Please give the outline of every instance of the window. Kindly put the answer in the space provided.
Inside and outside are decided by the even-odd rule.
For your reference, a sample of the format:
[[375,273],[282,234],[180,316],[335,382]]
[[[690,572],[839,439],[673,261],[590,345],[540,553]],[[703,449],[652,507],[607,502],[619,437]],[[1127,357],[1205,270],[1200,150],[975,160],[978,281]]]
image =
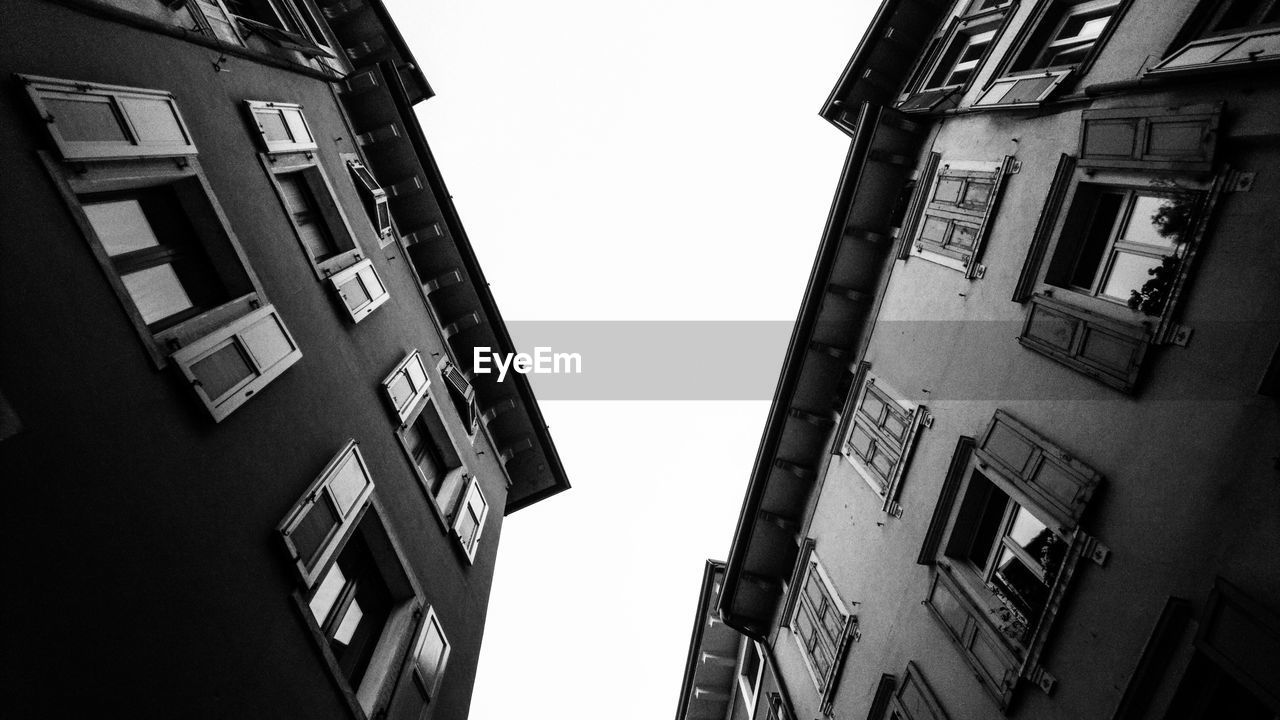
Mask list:
[[422,613],[421,594],[382,517],[373,496],[374,484],[356,442],[352,440],[330,461],[277,528],[300,576],[301,586],[296,596],[300,612],[307,618],[330,673],[348,687],[365,716],[372,716],[390,700],[393,681],[400,673],[414,635],[415,616]]
[[479,428],[480,414],[476,401],[474,389],[465,375],[452,362],[445,358],[440,362],[439,370],[446,383],[447,389],[450,397],[458,414],[467,428],[468,434],[474,437]]
[[172,94],[163,91],[88,83],[33,76],[20,76],[35,107],[63,159],[80,160],[158,156],[192,156],[197,150]]
[[228,15],[235,18],[243,38],[258,35],[278,46],[311,57],[333,55],[327,46],[328,42],[319,22],[304,0],[220,0],[225,11],[214,14],[224,17]]
[[452,530],[468,559],[473,561],[488,513],[488,502],[476,477],[471,477],[461,503],[455,512]]
[[901,398],[880,379],[868,373],[869,364],[864,363],[855,382],[856,393],[852,396],[851,417],[844,435],[842,453],[883,501],[883,510],[900,518],[902,512],[897,502],[901,482],[919,430],[928,420],[928,413],[924,407]]
[[1047,692],[1056,680],[1038,663],[1040,652],[1081,556],[1103,563],[1109,552],[1080,528],[1080,518],[1101,479],[1100,475],[1005,412],[998,411],[975,448],[962,443],[956,451],[968,455],[955,459],[932,525],[946,529],[940,534],[930,530],[923,555],[934,555],[936,570],[926,605],[971,665],[985,688],[1005,707],[1021,677],[1031,680]]
[[420,353],[416,349],[408,354],[382,382],[385,394],[401,422],[407,422],[418,410],[417,405],[426,398],[430,384]]
[[748,718],[754,717],[763,669],[763,661],[760,649],[756,642],[744,636],[742,640],[737,667],[737,680],[739,691],[739,696],[742,700]]
[[268,153],[316,150],[318,146],[304,116],[300,104],[259,101],[245,101],[252,127],[256,130],[263,149]]
[[[215,419],[220,420],[300,358],[301,354],[279,315],[269,304],[211,191],[172,97],[164,92],[27,77],[37,111],[58,110],[64,122],[45,123],[55,144],[75,166],[41,152],[44,164],[155,366],[162,367],[173,357]],[[152,154],[181,157],[178,162]]]
[[300,155],[262,155],[262,163],[269,175],[305,254],[318,277],[326,278],[359,262],[364,256],[341,208],[334,199],[332,188],[318,160]]
[[903,680],[889,699],[887,720],[948,720],[948,716],[937,699],[915,662],[909,662]]
[[1007,13],[993,12],[1007,3],[975,0],[933,40],[907,84],[908,94],[899,99],[898,109],[907,112],[925,112],[954,107],[964,89],[972,82],[980,65],[1000,32]]
[[767,720],[792,720],[793,715],[780,694],[770,692],[767,697]]
[[825,704],[834,693],[835,681],[849,643],[856,639],[858,625],[857,618],[846,610],[830,580],[813,553],[813,540],[807,540],[801,551],[797,567],[798,584],[794,584],[787,610],[788,626],[799,646],[812,679]]
[[941,165],[939,154],[934,153],[926,167],[933,168],[940,166],[926,184],[927,195],[919,202],[921,217],[910,227],[913,234],[910,254],[964,272],[967,278],[981,277],[986,271],[978,262],[1005,180],[1015,162],[1011,157],[1001,162],[981,162],[953,161]]
[[365,202],[365,208],[370,220],[384,245],[390,242],[393,237],[391,216],[389,210],[387,193],[378,183],[372,174],[364,164],[352,156],[347,158],[348,169]]
[[1019,107],[1032,106],[1045,100],[1073,73],[1082,74],[1089,66],[1131,0],[1089,0],[1085,1],[1049,0],[1038,7],[1020,39],[1014,43],[1018,49],[1011,55],[1012,59],[1004,69],[1006,75],[991,83],[975,105],[989,107]]
[[410,670],[413,680],[413,686],[420,695],[421,703],[425,705],[436,696],[442,678],[446,669],[451,646],[440,625],[439,619],[433,608],[428,607],[421,628],[413,646]]
[[1275,0],[1220,0],[1216,2],[1205,2],[1193,16],[1182,36],[1168,57],[1148,72],[1154,75],[1179,72],[1269,67],[1280,58],[1280,3]]

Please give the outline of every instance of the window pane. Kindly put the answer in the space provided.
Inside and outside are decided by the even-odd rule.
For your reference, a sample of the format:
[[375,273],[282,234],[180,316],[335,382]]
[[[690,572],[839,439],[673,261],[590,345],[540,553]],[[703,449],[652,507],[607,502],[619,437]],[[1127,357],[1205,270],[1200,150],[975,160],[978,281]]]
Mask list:
[[314,595],[309,604],[313,616],[318,623],[323,625],[339,595],[346,584],[346,577],[335,562],[322,579]]
[[291,138],[279,111],[267,110],[265,111],[255,111],[254,114],[265,139],[270,142],[290,142]]
[[982,502],[969,552],[969,560],[982,570],[987,567],[988,558],[997,538],[1001,535],[1001,528],[1009,498],[1004,492],[997,488],[980,472],[974,469],[968,493],[978,493],[978,498],[985,494],[985,502]]
[[124,275],[120,278],[146,324],[150,325],[189,309],[194,306],[172,266],[164,264]]
[[998,102],[1009,103],[1034,102],[1053,84],[1056,78],[1052,76],[1021,79],[1015,82]]
[[393,402],[397,408],[401,408],[413,395],[413,388],[406,373],[402,371],[396,374],[388,389]]
[[1107,279],[1100,294],[1113,299],[1126,302],[1130,299],[1131,293],[1137,291],[1152,277],[1151,271],[1161,265],[1161,258],[1120,251],[1114,253]]
[[949,223],[947,220],[926,214],[920,235],[921,240],[941,245],[945,242]]
[[1144,244],[1171,251],[1175,248],[1175,243],[1180,240],[1189,223],[1193,203],[1188,199],[1179,200],[1172,198],[1139,195],[1135,199],[1130,217],[1122,237],[1125,242]]
[[478,518],[470,505],[466,505],[462,510],[461,520],[458,529],[458,533],[464,546],[470,548],[475,539],[476,533],[479,526]]
[[53,116],[54,126],[64,140],[79,142],[129,142],[129,138],[117,113],[110,101],[105,98],[82,99],[45,97],[44,101],[49,112]]
[[82,207],[90,223],[108,255],[113,256],[157,246],[159,242],[143,210],[141,203],[135,199],[100,202],[84,202]]
[[272,314],[263,318],[245,330],[241,334],[249,352],[260,368],[265,369],[270,367],[292,352],[294,348],[281,324],[277,315]]
[[873,442],[872,438],[863,427],[859,425],[855,425],[850,434],[849,439],[849,444],[856,454],[865,459],[870,455]]
[[327,496],[322,496],[313,504],[295,528],[290,532],[289,536],[299,556],[309,569],[325,546],[330,535],[338,524],[339,518]]
[[1009,609],[1021,617],[1015,619],[1013,623],[1017,630],[1009,636],[1021,642],[1035,624],[1048,596],[1048,587],[1035,571],[1028,567],[1008,548],[1003,548],[992,579],[993,588],[1000,599]]
[[884,402],[868,386],[864,392],[860,412],[878,426],[880,423],[880,419],[886,407]]
[[891,408],[887,413],[882,427],[892,438],[900,443],[904,441],[907,431],[907,417]]
[[429,691],[433,689],[440,673],[443,671],[443,662],[446,646],[444,638],[433,616],[429,622],[423,642],[416,658],[418,666],[426,682]]
[[1085,232],[1070,283],[1073,287],[1091,288],[1108,245],[1121,209],[1124,196],[1118,193],[1102,193],[1095,201],[1095,207]]
[[1047,531],[1047,527],[1025,508],[1019,507],[1015,515],[1008,535],[1018,546],[1026,548],[1043,532]]
[[972,249],[976,241],[977,228],[957,222],[954,226],[952,234],[947,243],[949,247],[955,247],[963,249]]
[[213,400],[219,399],[256,374],[237,342],[231,341],[221,348],[193,364],[191,370],[207,397]]
[[406,367],[406,371],[414,389],[419,390],[427,386],[428,382],[426,374],[419,360],[412,360]]
[[293,109],[284,109],[283,116],[290,134],[296,143],[310,143],[313,139],[308,131],[302,114],[299,110]]
[[339,292],[344,302],[350,311],[354,311],[360,307],[370,302],[371,299],[362,282],[359,275],[353,277],[345,283],[339,287]]
[[182,129],[172,105],[168,100],[145,98],[124,97],[120,101],[122,107],[138,136],[138,142],[146,144],[166,144],[183,145],[189,142]]
[[357,601],[353,599],[347,608],[340,623],[334,633],[333,640],[344,645],[349,643],[357,628],[363,618],[363,613]]

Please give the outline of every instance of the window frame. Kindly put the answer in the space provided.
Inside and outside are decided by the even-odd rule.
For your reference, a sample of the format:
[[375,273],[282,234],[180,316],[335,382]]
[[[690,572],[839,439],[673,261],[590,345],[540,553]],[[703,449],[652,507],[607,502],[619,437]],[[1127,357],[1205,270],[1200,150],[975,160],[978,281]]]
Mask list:
[[[989,60],[996,45],[1002,38],[1012,16],[1012,0],[1006,0],[991,8],[975,9],[983,0],[968,0],[964,11],[950,20],[931,40],[895,104],[896,109],[909,113],[926,113],[941,109],[945,105],[952,108],[961,96],[972,86],[979,73]],[[972,72],[961,83],[934,84],[933,80],[955,46],[964,38],[971,38],[991,33],[981,56],[973,61]],[[956,51],[953,66],[946,74],[947,80],[957,71],[955,67],[969,42]]]
[[[1175,40],[1158,63],[1146,71],[1146,75],[1187,74],[1210,73],[1222,71],[1268,69],[1280,62],[1280,52],[1267,53],[1259,57],[1243,52],[1241,57],[1219,63],[1219,60],[1252,39],[1280,33],[1280,19],[1269,22],[1257,22],[1253,20],[1265,20],[1266,15],[1280,9],[1280,3],[1272,0],[1269,6],[1259,9],[1247,25],[1215,30],[1215,24],[1236,0],[1220,3],[1215,0],[1204,0],[1193,13]],[[1220,52],[1206,60],[1182,64],[1174,64],[1178,57],[1196,48],[1220,46]]]
[[[1110,553],[1083,529],[1081,521],[1103,476],[1003,410],[997,410],[977,444],[959,443],[944,491],[935,512],[921,557],[934,566],[932,582],[925,603],[933,617],[973,669],[980,683],[1004,709],[1021,679],[1031,680],[1048,694],[1057,681],[1040,663],[1041,655],[1083,557],[1102,565]],[[1019,628],[1005,606],[968,559],[986,509],[985,497],[975,494],[975,474],[1006,495],[1008,504],[1024,507],[1068,545],[1039,616],[1025,628]]]
[[[911,401],[896,391],[880,376],[870,371],[871,363],[864,362],[859,365],[842,419],[840,430],[840,453],[882,502],[881,511],[900,518],[903,512],[898,503],[904,478],[921,431],[932,424],[932,418],[924,405]],[[863,433],[871,437],[873,450],[878,450],[882,443],[894,451],[896,457],[888,473],[882,477],[878,469],[853,446],[852,437],[857,428],[863,428]],[[874,394],[883,405],[884,418],[872,419],[862,411],[863,400],[869,392]],[[887,415],[895,413],[901,416],[904,429],[901,442],[897,441],[883,429]]]
[[[366,257],[347,268],[328,277],[328,282],[339,303],[348,313],[353,323],[359,323],[388,301],[390,295],[385,283],[370,258]],[[358,283],[366,298],[353,306],[347,300],[347,293],[343,290],[353,282]]]
[[[314,152],[318,150],[318,144],[314,132],[306,119],[302,105],[295,103],[275,101],[243,100],[250,129],[254,131],[261,149],[268,154],[292,152]],[[273,140],[268,138],[266,130],[259,118],[260,115],[274,115],[279,118],[281,125],[289,136],[289,140]],[[299,139],[299,132],[305,132],[307,138]]]
[[[474,562],[475,557],[489,512],[490,506],[477,476],[471,475],[468,480],[467,484],[452,514],[451,532],[469,563]],[[469,541],[463,537],[462,531],[463,519],[470,513],[475,519],[476,529]],[[478,507],[478,510],[473,512],[472,507]]]
[[[825,707],[831,702],[849,645],[861,636],[857,615],[849,612],[815,553],[813,539],[806,539],[797,560],[793,575],[793,583],[784,612],[785,624],[796,643],[807,671]],[[826,635],[832,646],[827,649],[832,657],[826,673],[820,673],[799,626],[799,616],[806,612],[813,617],[810,623],[815,633],[814,644],[821,644],[819,633]],[[805,588],[816,574],[819,590],[823,593],[824,608],[829,606],[840,616],[838,633],[832,635],[812,606],[812,599],[806,596]]]
[[366,214],[377,236],[381,247],[385,247],[395,240],[394,222],[389,207],[389,197],[365,163],[356,154],[344,153],[342,157],[347,166],[349,176],[361,196]]
[[[741,642],[739,655],[735,670],[735,679],[737,684],[739,697],[742,698],[748,720],[754,718],[760,695],[765,659],[758,642],[744,635]],[[747,669],[746,661],[749,653],[754,653],[757,661],[755,672],[749,676],[743,672]]]
[[[154,366],[158,369],[165,367],[174,351],[267,304],[262,286],[218,201],[197,159],[188,157],[182,166],[163,158],[120,161],[88,162],[71,167],[41,150],[39,155],[80,231],[139,337]],[[206,248],[212,244],[225,245],[223,262],[237,264],[248,290],[198,314],[158,331],[152,331],[144,320],[81,204],[80,195],[180,184],[189,195],[191,205],[184,204],[184,210],[200,212],[202,223],[191,217],[193,226],[199,231],[198,242]],[[215,263],[214,272],[225,279]]]
[[[19,74],[18,77],[63,159],[68,161],[87,160],[126,159],[153,157],[195,156],[198,152],[189,128],[182,116],[174,95],[168,91],[70,80],[41,76]],[[90,99],[108,105],[126,139],[120,142],[95,140],[83,141],[68,140],[63,134],[47,101],[55,98],[82,101]],[[187,142],[145,143],[141,127],[141,118],[134,116],[127,106],[129,99],[163,103],[171,112],[177,128],[185,138]]]
[[[332,184],[318,158],[312,153],[290,154],[260,153],[259,158],[298,241],[304,256],[318,278],[324,280],[364,259],[365,255],[342,206],[337,200]],[[334,254],[326,258],[316,260],[303,240],[303,232],[287,203],[280,175],[299,175],[316,207],[316,222],[323,225],[338,248]]]
[[[425,697],[424,704],[428,704],[437,697],[447,668],[452,649],[452,645],[444,631],[435,608],[427,604],[419,629],[411,646],[411,661],[407,663],[412,681]],[[439,664],[434,677],[428,677],[422,666],[420,654],[433,627],[443,642],[443,650],[440,657]]]
[[452,404],[467,431],[468,437],[474,442],[479,430],[481,415],[477,401],[474,387],[461,369],[448,358],[444,357],[438,362],[437,369],[443,379]]
[[[406,425],[422,411],[420,404],[429,397],[429,390],[432,383],[422,359],[421,354],[417,349],[412,349],[381,382],[384,394],[402,426]],[[411,395],[399,402],[391,389],[400,375],[404,375],[412,390]],[[422,382],[415,381],[415,369]]]
[[[356,441],[350,438],[277,525],[283,548],[298,574],[299,586],[293,593],[294,602],[322,656],[328,674],[354,711],[358,708],[364,717],[373,717],[390,702],[406,661],[415,618],[420,616],[425,602],[410,565],[375,496],[375,484]],[[359,532],[368,546],[379,574],[387,585],[393,602],[358,686],[354,687],[341,669],[329,643],[329,637],[314,616],[310,604],[321,587],[321,581],[335,565],[350,541]],[[322,540],[312,563],[301,557],[291,535],[321,498],[341,510],[342,497],[331,485],[349,463],[355,463],[365,483],[354,495],[347,495],[348,509]]]

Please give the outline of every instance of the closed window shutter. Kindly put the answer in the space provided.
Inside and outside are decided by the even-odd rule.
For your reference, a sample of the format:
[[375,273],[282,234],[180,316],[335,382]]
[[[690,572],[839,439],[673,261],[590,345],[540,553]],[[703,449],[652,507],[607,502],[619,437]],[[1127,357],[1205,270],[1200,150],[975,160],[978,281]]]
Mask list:
[[1083,167],[1133,168],[1195,172],[1211,171],[1217,142],[1219,124],[1224,103],[1166,108],[1131,108],[1084,111],[1081,131],[1079,164]]
[[953,641],[976,672],[976,677],[1002,708],[1008,707],[1019,673],[1020,661],[997,634],[985,618],[983,611],[968,598],[944,569],[934,574],[934,581],[925,603],[935,617],[945,628]]
[[371,260],[367,258],[352,266],[331,276],[329,280],[354,322],[359,322],[389,300],[389,295]]
[[172,359],[186,377],[215,420],[219,422],[300,359],[302,354],[274,307],[269,305],[252,312],[182,348],[172,355]]
[[327,565],[340,543],[355,525],[372,495],[374,483],[357,445],[352,439],[328,464],[318,478],[288,514],[277,528],[306,586],[311,588]]
[[1043,295],[1036,295],[1031,298],[1031,304],[1019,340],[1022,345],[1101,382],[1124,392],[1132,392],[1136,385],[1142,362],[1151,339],[1150,333],[1143,326],[1119,322],[1110,318]]
[[474,389],[460,370],[446,359],[441,369],[442,374],[448,385],[451,398],[459,415],[468,428],[469,434],[474,434],[478,428],[479,414],[475,402]]
[[943,165],[929,183],[929,190],[923,203],[922,215],[915,229],[915,249],[919,252],[928,251],[960,261],[967,278],[977,277],[980,271],[978,263],[994,216],[1007,174],[1014,160],[1007,156],[995,170],[985,171],[963,169],[959,170]]
[[1053,515],[1064,535],[1078,526],[1080,519],[1101,479],[1097,472],[1068,454],[1004,411],[997,411],[975,450],[980,463],[993,465],[1005,474],[1020,481],[1014,487],[1028,494],[1034,506]]

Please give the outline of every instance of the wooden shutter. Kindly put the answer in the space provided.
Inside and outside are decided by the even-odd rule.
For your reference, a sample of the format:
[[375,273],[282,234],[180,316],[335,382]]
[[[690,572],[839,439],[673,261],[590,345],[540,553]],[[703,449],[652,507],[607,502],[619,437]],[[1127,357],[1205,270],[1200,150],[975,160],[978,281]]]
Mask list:
[[1019,76],[1001,78],[993,82],[974,104],[974,107],[1034,107],[1048,98],[1070,75],[1072,71],[1067,69]]
[[451,399],[459,415],[468,429],[468,434],[474,434],[478,429],[479,414],[476,406],[474,389],[465,376],[453,363],[446,359],[441,362],[440,371],[447,384]]
[[893,708],[906,720],[948,720],[948,716],[914,662],[908,662],[907,669],[903,680],[892,699]]
[[1036,225],[1012,299],[1013,302],[1023,303],[1031,298],[1040,275],[1040,271],[1067,193],[1072,185],[1076,167],[1076,158],[1067,154],[1061,154],[1047,196]]
[[1218,578],[1199,623],[1194,645],[1239,682],[1273,707],[1280,706],[1280,677],[1275,670],[1275,662],[1280,656],[1280,617],[1227,581]]
[[408,421],[417,406],[426,396],[430,383],[419,352],[415,349],[406,356],[382,382],[383,389],[394,411],[402,424]]
[[220,421],[300,359],[302,354],[274,307],[269,305],[252,312],[176,351],[172,358],[216,421]]
[[911,254],[913,240],[929,196],[932,189],[931,179],[934,177],[942,155],[937,152],[930,152],[920,172],[915,179],[915,185],[903,225],[900,231],[899,245],[895,254],[898,259],[906,260]]
[[1079,163],[1081,167],[1129,168],[1194,172],[1208,172],[1212,167],[1223,103],[1173,107],[1128,108],[1084,111],[1081,131]]
[[245,101],[249,113],[251,124],[256,130],[263,148],[266,152],[289,152],[315,150],[318,146],[303,115],[301,106],[296,104],[258,101]]
[[424,705],[435,697],[446,668],[451,650],[451,646],[440,624],[439,619],[432,607],[428,606],[425,611],[421,627],[413,645],[410,673],[415,690],[422,696]]
[[1052,515],[1059,525],[1059,532],[1065,536],[1078,525],[1081,516],[1101,479],[1098,473],[1002,410],[998,410],[980,440],[975,452],[981,467],[993,466],[1016,483],[1012,487],[1028,497],[1031,505]]
[[383,304],[389,300],[389,294],[370,259],[366,258],[352,266],[331,276],[329,280],[354,322],[358,323]]
[[1109,317],[1062,302],[1045,295],[1034,295],[1019,340],[1022,345],[1105,384],[1127,393],[1134,391],[1144,356],[1151,339],[1150,332],[1143,326],[1119,322]]
[[[474,559],[474,555],[484,528],[484,523],[487,517],[489,505],[484,495],[477,478],[471,477],[463,496],[463,500],[458,506],[453,519],[452,530],[464,547],[469,559]],[[472,521],[476,522],[474,532],[469,538],[465,536],[467,523]]]
[[277,529],[305,585],[310,588],[321,574],[347,534],[354,528],[372,495],[374,484],[355,440],[351,440],[326,466],[322,473],[285,517]]
[[65,160],[74,160],[197,155],[197,150],[172,94],[164,91],[89,83],[34,76],[19,76],[54,143]]
[[934,580],[925,602],[932,614],[946,630],[950,638],[976,672],[976,677],[1002,709],[1008,706],[1018,679],[1020,662],[986,619],[982,609],[972,602],[951,577],[944,565],[940,571],[934,573]]
[[914,248],[918,253],[926,251],[958,261],[968,279],[979,277],[982,269],[978,262],[989,231],[990,222],[995,213],[1006,176],[1013,163],[1012,157],[1007,157],[990,170],[981,170],[943,165],[929,183],[929,189],[924,201],[922,215],[914,230]]

